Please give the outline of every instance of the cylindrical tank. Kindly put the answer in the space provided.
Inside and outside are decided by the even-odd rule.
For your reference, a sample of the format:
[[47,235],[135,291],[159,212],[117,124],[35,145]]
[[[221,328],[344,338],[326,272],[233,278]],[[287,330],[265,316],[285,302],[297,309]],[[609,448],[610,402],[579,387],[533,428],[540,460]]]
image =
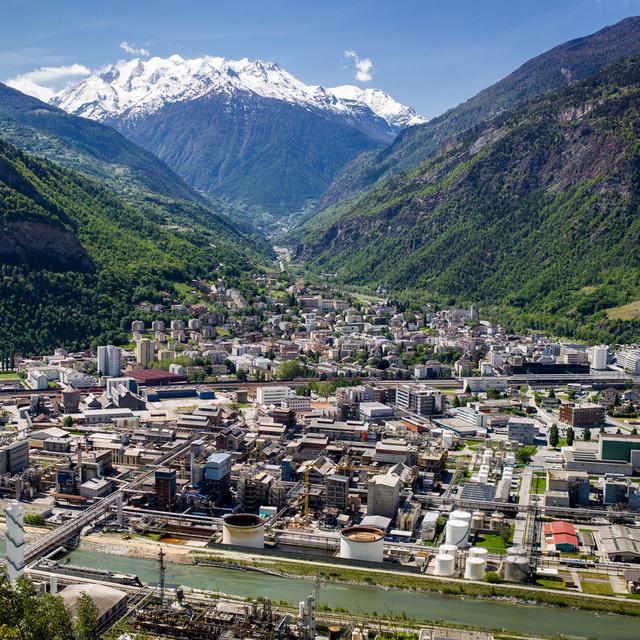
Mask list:
[[435,571],[435,575],[442,576],[452,576],[455,571],[455,558],[453,555],[445,554],[438,554],[435,559],[436,561]]
[[499,531],[502,526],[503,526],[504,522],[504,515],[500,512],[495,512],[491,514],[490,523],[490,527],[491,531]]
[[488,555],[488,549],[481,547],[473,547],[469,549],[469,557],[474,557],[481,558],[486,560]]
[[468,557],[466,563],[464,577],[471,580],[483,580],[484,574],[486,563],[484,559],[479,557]]
[[340,558],[368,561],[371,562],[382,562],[384,553],[384,532],[376,527],[366,526],[353,526],[342,529],[340,541]]
[[504,566],[504,580],[512,582],[526,582],[529,574],[529,562],[527,558],[523,556],[516,556],[510,555],[505,558],[503,568]]
[[342,632],[342,628],[338,626],[329,626],[328,628],[329,636],[329,640],[338,640],[338,638],[340,638]]
[[469,523],[463,520],[449,519],[446,525],[446,543],[459,547],[464,546],[467,542],[469,527]]
[[441,554],[445,554],[452,555],[455,557],[458,551],[458,546],[451,544],[440,544],[437,551]]
[[257,515],[240,513],[227,515],[223,519],[223,536],[222,540],[223,544],[234,545],[255,548],[264,548],[264,536],[265,520]]
[[471,523],[471,529],[475,531],[478,530],[482,530],[484,527],[484,513],[481,511],[475,511],[472,516]]
[[525,548],[521,546],[516,545],[509,547],[506,551],[506,555],[511,556],[525,556],[527,553]]
[[465,522],[470,523],[472,516],[473,515],[469,512],[461,510],[454,510],[449,517],[450,520],[460,520]]

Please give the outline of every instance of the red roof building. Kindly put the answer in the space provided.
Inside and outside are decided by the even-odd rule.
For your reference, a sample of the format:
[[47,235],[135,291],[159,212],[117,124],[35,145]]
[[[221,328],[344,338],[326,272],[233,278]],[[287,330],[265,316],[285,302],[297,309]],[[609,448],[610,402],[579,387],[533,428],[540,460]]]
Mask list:
[[139,385],[166,385],[179,382],[185,382],[188,378],[160,369],[136,369],[131,371],[127,371],[126,375],[133,377]]
[[543,530],[547,547],[555,547],[556,550],[566,552],[576,552],[579,546],[578,534],[574,526],[570,523],[562,521],[553,522],[545,524]]

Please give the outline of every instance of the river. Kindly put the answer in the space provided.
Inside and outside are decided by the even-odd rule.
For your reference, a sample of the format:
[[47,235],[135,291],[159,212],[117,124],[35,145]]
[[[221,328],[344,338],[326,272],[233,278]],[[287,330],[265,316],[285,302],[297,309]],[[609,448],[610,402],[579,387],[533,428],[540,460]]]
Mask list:
[[[601,640],[637,640],[640,636],[640,619],[550,607],[517,605],[499,601],[466,599],[407,591],[387,590],[375,587],[346,585],[337,583],[321,583],[320,602],[333,607],[343,607],[354,613],[405,614],[411,618],[467,625],[486,628],[499,628],[524,634],[554,636],[560,634],[572,638],[597,638]],[[268,596],[275,601],[282,600],[295,603],[314,592],[314,582],[310,580],[285,578],[249,571],[168,563],[166,574],[166,583],[246,597]],[[158,582],[157,561],[114,555],[91,551],[75,550],[66,556],[64,560],[76,565],[110,570],[120,573],[136,573],[143,582]]]

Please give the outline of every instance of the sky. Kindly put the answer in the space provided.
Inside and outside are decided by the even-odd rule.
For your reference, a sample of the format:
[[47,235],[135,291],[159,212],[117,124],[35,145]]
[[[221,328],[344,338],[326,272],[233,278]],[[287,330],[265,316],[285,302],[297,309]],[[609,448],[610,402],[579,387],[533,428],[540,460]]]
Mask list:
[[234,59],[246,57],[276,62],[307,84],[330,86],[346,84],[380,88],[427,117],[437,116],[508,74],[526,60],[562,42],[594,32],[625,17],[640,14],[640,0],[179,0],[3,0],[0,21],[0,82],[13,81],[14,86],[44,98],[90,72],[117,61],[138,56],[171,56],[196,57],[207,54]]

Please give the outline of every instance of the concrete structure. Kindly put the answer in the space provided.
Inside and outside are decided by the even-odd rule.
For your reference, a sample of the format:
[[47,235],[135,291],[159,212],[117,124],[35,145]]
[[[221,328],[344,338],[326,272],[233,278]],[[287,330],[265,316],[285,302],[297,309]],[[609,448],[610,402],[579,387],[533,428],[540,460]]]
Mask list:
[[342,512],[346,509],[349,489],[349,478],[343,475],[336,474],[325,477],[325,503],[327,508],[332,508],[337,509]]
[[614,460],[624,462],[631,462],[635,468],[640,467],[640,435],[624,434],[601,434],[599,441],[599,457],[603,460]]
[[155,501],[154,508],[161,511],[170,510],[173,505],[175,499],[177,488],[177,474],[175,469],[161,468],[155,471],[154,480],[155,478]]
[[537,430],[536,422],[534,419],[516,416],[510,416],[507,427],[508,439],[514,441],[527,445],[534,444]]
[[384,532],[374,527],[362,526],[353,526],[342,530],[340,538],[340,557],[346,559],[358,560],[372,562],[382,562],[384,553]]
[[6,541],[6,554],[7,570],[9,578],[13,582],[22,575],[24,570],[25,550],[25,545],[23,515],[22,510],[18,502],[13,501],[5,510],[6,518],[6,529],[5,533]]
[[137,363],[141,365],[142,368],[147,368],[154,358],[154,350],[152,341],[147,338],[143,338],[136,342],[135,354]]
[[393,474],[384,474],[374,476],[369,479],[367,490],[367,515],[380,515],[395,520],[398,511],[401,482],[400,477]]
[[434,415],[442,413],[443,407],[443,394],[439,391],[429,388],[410,385],[400,385],[396,390],[396,408],[421,415]]
[[29,444],[28,440],[19,440],[8,444],[0,446],[0,475],[21,473],[29,466]]
[[256,393],[256,400],[258,404],[265,405],[280,405],[291,392],[290,388],[286,386],[265,386],[261,387],[258,387]]
[[77,617],[77,605],[80,598],[83,594],[88,595],[98,609],[98,625],[100,626],[110,619],[115,613],[125,605],[128,598],[126,592],[118,590],[106,585],[100,584],[81,583],[67,585],[59,594],[70,611],[73,619]]
[[264,519],[259,516],[252,514],[240,513],[227,515],[223,519],[223,534],[222,543],[228,545],[233,545],[254,548],[264,548],[264,527],[265,523]]
[[109,377],[118,377],[122,374],[121,363],[121,353],[119,348],[113,345],[97,346],[97,370],[102,376]]

